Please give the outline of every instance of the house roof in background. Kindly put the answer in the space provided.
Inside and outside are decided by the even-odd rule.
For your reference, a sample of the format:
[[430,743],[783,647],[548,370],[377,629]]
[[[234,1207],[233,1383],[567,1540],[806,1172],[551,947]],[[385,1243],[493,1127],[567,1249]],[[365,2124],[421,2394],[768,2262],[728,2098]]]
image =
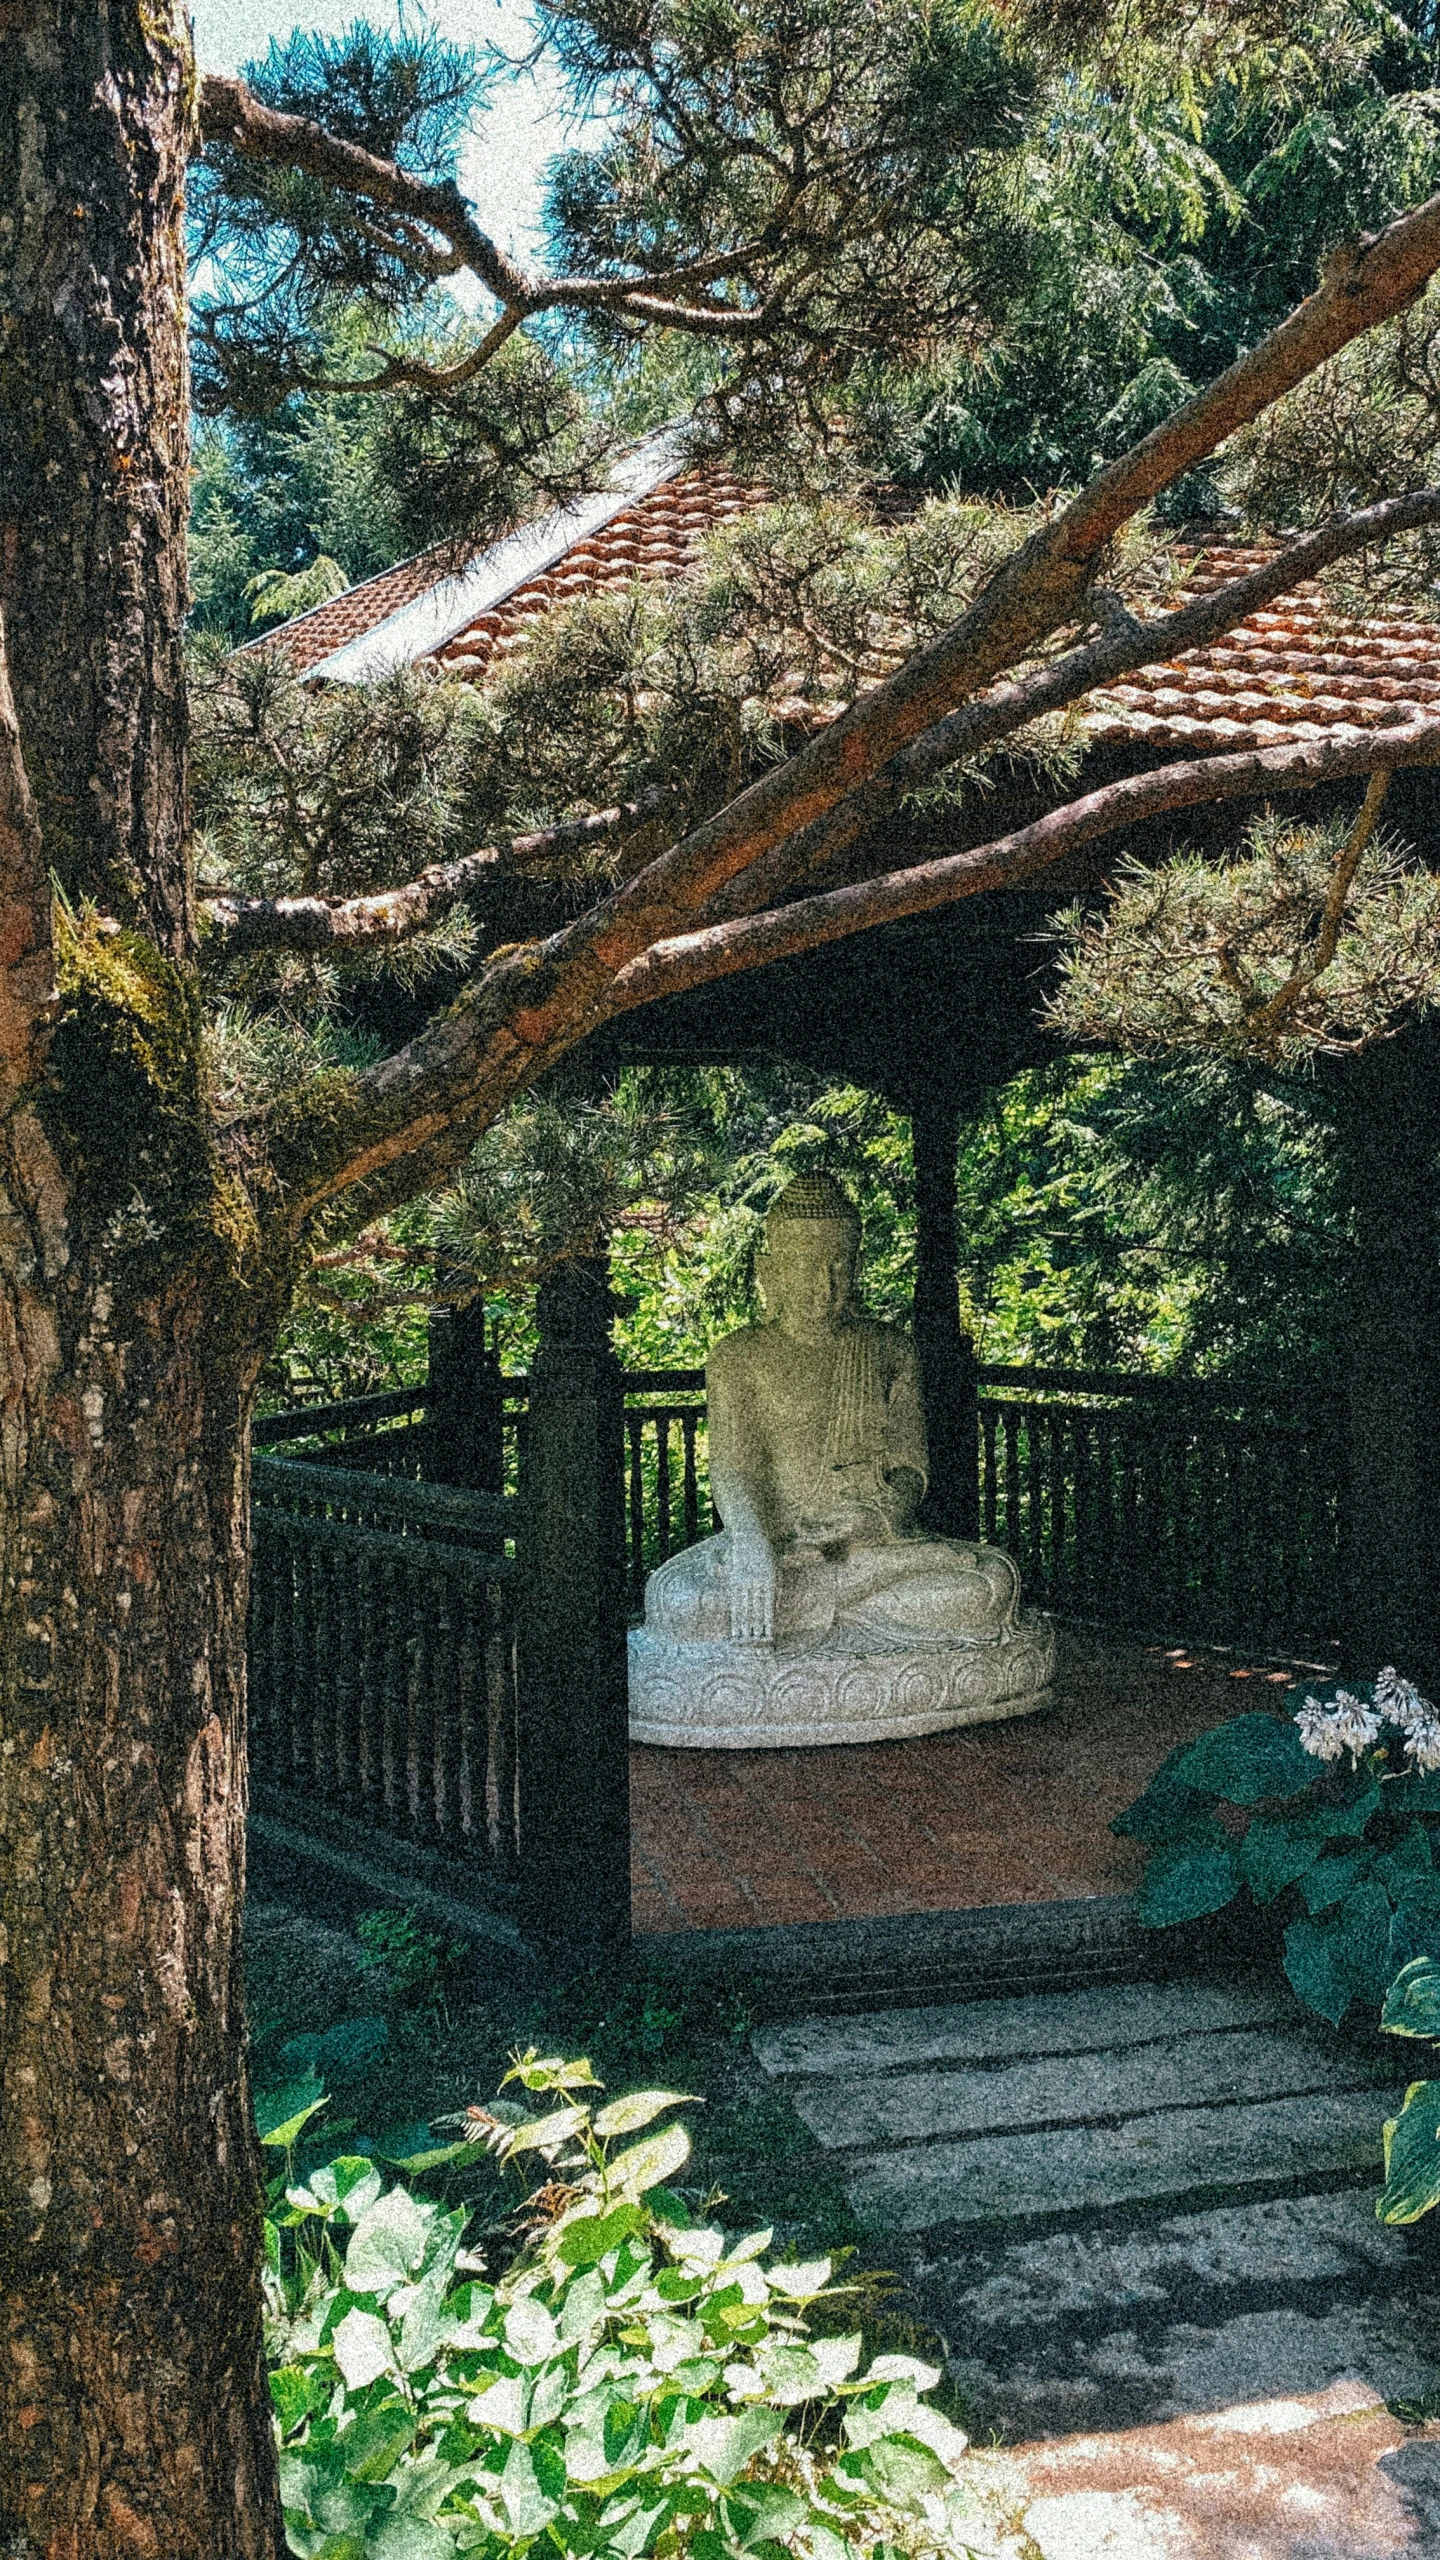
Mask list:
[[[1359,734],[1440,708],[1440,623],[1406,615],[1347,616],[1336,611],[1315,582],[1304,582],[1209,646],[1145,668],[1089,697],[1085,707],[1090,735],[1217,752],[1294,740]],[[1186,597],[1213,592],[1274,556],[1272,547],[1225,545],[1198,552],[1186,576]]]
[[[768,501],[769,493],[714,460],[689,465],[675,430],[665,430],[619,456],[607,491],[554,510],[455,568],[452,554],[431,552],[407,561],[286,625],[257,645],[282,644],[298,672],[328,681],[367,682],[399,665],[426,659],[478,682],[522,646],[531,628],[555,607],[588,595],[623,592],[636,579],[673,578],[696,566],[707,534]],[[1440,623],[1400,614],[1369,617],[1339,614],[1312,581],[1253,614],[1216,644],[1150,665],[1088,697],[1081,708],[1091,737],[1196,753],[1363,732],[1422,713],[1440,716]],[[1221,543],[1195,550],[1185,573],[1185,598],[1208,593],[1259,565],[1274,546]],[[794,702],[781,706],[782,717],[802,728],[823,725],[837,714],[832,706]],[[905,492],[879,490],[873,500],[880,521],[899,521],[916,503]]]

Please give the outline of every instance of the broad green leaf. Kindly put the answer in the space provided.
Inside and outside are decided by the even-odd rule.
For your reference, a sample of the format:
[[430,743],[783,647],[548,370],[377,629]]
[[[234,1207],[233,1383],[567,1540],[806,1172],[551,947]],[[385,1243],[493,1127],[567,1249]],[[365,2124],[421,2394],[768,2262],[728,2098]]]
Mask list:
[[1379,2005],[1383,2000],[1389,1981],[1387,1958],[1392,1914],[1388,1897],[1380,1883],[1365,1877],[1354,1886],[1334,1916],[1342,1932],[1342,1961],[1356,1994]]
[[570,2062],[558,2057],[539,2057],[532,2049],[517,2057],[505,2075],[503,2085],[518,2080],[523,2086],[534,2091],[551,2088],[566,2091],[577,2088],[601,2088],[604,2084],[597,2079],[587,2057]]
[[1388,2224],[1413,2224],[1440,2201],[1440,2081],[1423,2081],[1410,2085],[1399,2117],[1385,2123],[1385,2186],[1377,2206],[1377,2217]]
[[517,2436],[523,2434],[529,2422],[529,2411],[532,2383],[528,2372],[517,2375],[501,2375],[489,2382],[489,2386],[468,2404],[466,2414],[473,2423],[505,2435]]
[[1215,1912],[1231,1900],[1239,1888],[1240,1877],[1233,1849],[1218,1835],[1158,1849],[1151,1858],[1136,1901],[1136,1915],[1143,1926],[1158,1928],[1171,1926]]
[[399,2362],[403,2371],[411,2375],[432,2361],[438,2349],[445,2325],[443,2304],[448,2282],[448,2269],[436,2268],[426,2275],[414,2289],[405,2307],[400,2327]]
[[1251,1804],[1266,1798],[1294,1798],[1318,1780],[1321,1766],[1305,1750],[1292,1718],[1255,1712],[1230,1720],[1193,1743],[1176,1764],[1175,1777],[1181,1783],[1239,1804]]
[[269,2378],[270,2393],[283,2435],[292,2432],[305,2418],[324,2406],[330,2395],[334,2379],[295,2363],[271,2371]]
[[691,2093],[652,2090],[636,2093],[610,2102],[595,2115],[592,2125],[596,2134],[606,2139],[638,2131],[672,2105],[701,2102]]
[[290,2149],[300,2131],[328,2102],[322,2083],[313,2073],[273,2091],[255,2094],[254,2109],[257,2135],[262,2144],[268,2147]]
[[505,2346],[518,2364],[528,2367],[545,2363],[558,2352],[560,2341],[555,2322],[549,2310],[533,2297],[524,2297],[515,2303],[506,2314],[504,2325]]
[[1389,1987],[1380,2022],[1386,2031],[1405,2036],[1440,2039],[1440,1961],[1423,1955],[1407,1965]]
[[357,2478],[375,2482],[384,2481],[414,2440],[417,2421],[401,2400],[388,2394],[371,2407],[364,2408],[337,2438],[348,2473]]
[[622,2205],[607,2214],[591,2212],[570,2217],[561,2225],[556,2253],[564,2264],[577,2268],[593,2267],[631,2233],[643,2227],[644,2213],[637,2205]]
[[947,2488],[952,2474],[940,2458],[917,2438],[904,2434],[883,2436],[841,2458],[837,2471],[857,2474],[868,2485],[896,2505],[905,2506],[930,2493]]
[[330,2342],[337,2363],[349,2390],[359,2389],[395,2368],[395,2354],[387,2324],[375,2314],[352,2308],[338,2324]]
[[343,2156],[316,2169],[305,2183],[286,2189],[287,2200],[302,2211],[331,2216],[340,2223],[356,2222],[378,2197],[383,2186],[380,2174],[371,2160],[358,2156]]
[[1300,1999],[1335,2027],[1341,2024],[1354,1996],[1354,1987],[1344,1966],[1339,1932],[1334,1920],[1319,1921],[1309,1919],[1292,1922],[1285,1932],[1284,1971]]
[[1278,1894],[1312,1868],[1324,1849],[1327,1834],[1310,1813],[1291,1818],[1257,1815],[1249,1825],[1239,1851],[1240,1871],[1255,1900],[1262,1904],[1275,1900]]
[[546,2116],[517,2127],[507,2138],[503,2147],[503,2156],[509,2160],[531,2149],[547,2153],[558,2150],[589,2122],[589,2111],[585,2107],[572,2106],[557,2110]]
[[1213,1789],[1208,1794],[1182,1782],[1175,1771],[1191,1747],[1187,1744],[1174,1751],[1154,1776],[1141,1796],[1111,1821],[1110,1830],[1117,1836],[1134,1838],[1153,1846],[1167,1845],[1187,1834],[1197,1822],[1207,1819]]
[[808,2510],[805,2500],[777,2484],[748,2483],[730,2492],[722,2502],[726,2525],[741,2549],[750,2550],[763,2540],[775,2540],[798,2529],[807,2520]]
[[640,2560],[640,2555],[648,2550],[672,2512],[670,2500],[649,2504],[637,2500],[623,2502],[629,2511],[616,2513],[621,2501],[613,2501],[601,2510],[597,2522],[601,2548],[619,2555],[619,2560]]
[[684,2446],[722,2487],[728,2487],[763,2446],[782,2430],[783,2421],[779,2410],[762,2407],[744,2410],[732,2417],[710,2417],[687,2423],[683,2431]]
[[833,2270],[833,2260],[828,2258],[822,2260],[772,2266],[766,2270],[771,2290],[789,2299],[804,2302],[817,2296],[829,2281]]
[[809,2343],[810,2351],[820,2369],[824,2386],[828,2390],[836,2388],[850,2377],[858,2364],[863,2344],[861,2332],[846,2337],[814,2338]]
[[1339,1904],[1374,1865],[1374,1853],[1366,1848],[1321,1858],[1301,1879],[1301,1894],[1312,1917]]
[[683,2125],[674,2124],[631,2147],[607,2165],[607,2185],[612,2197],[636,2197],[677,2172],[691,2156],[691,2140]]
[[1409,1964],[1417,1959],[1440,1957],[1440,1910],[1415,1910],[1402,1903],[1392,1916],[1386,1952],[1385,1969],[1392,1983]]
[[518,2539],[539,2533],[559,2511],[559,2500],[549,2496],[541,2484],[530,2446],[517,2439],[510,2447],[499,2480],[500,2495],[513,2532]]
[[388,2164],[414,2175],[442,2166],[466,2167],[487,2156],[489,2145],[483,2138],[458,2140],[447,2144],[424,2147],[402,2154],[388,2149],[381,2155]]
[[346,2284],[356,2292],[384,2293],[418,2275],[439,2208],[414,2198],[404,2188],[395,2188],[382,2195],[363,2213],[352,2232],[345,2255]]
[[732,2366],[726,2369],[726,2381],[735,2397],[762,2400],[776,2407],[798,2406],[818,2396],[827,2388],[820,2362],[808,2345],[790,2344],[768,2348],[757,2367]]
[[865,2377],[866,2383],[884,2381],[909,2383],[917,2393],[932,2389],[942,2380],[940,2368],[903,2354],[883,2354],[873,2359]]
[[457,2548],[454,2534],[440,2522],[413,2515],[401,2515],[383,2520],[371,2533],[365,2546],[366,2560],[454,2560]]

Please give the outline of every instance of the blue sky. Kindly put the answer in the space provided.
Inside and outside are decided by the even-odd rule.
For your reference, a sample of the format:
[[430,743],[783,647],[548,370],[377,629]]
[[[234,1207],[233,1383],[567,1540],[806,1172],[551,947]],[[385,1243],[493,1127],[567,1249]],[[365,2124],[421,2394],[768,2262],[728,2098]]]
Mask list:
[[[539,220],[544,162],[573,136],[560,87],[553,74],[542,70],[499,85],[461,164],[461,182],[486,229],[510,252],[530,259],[539,255]],[[283,39],[297,26],[329,34],[339,33],[359,15],[381,26],[392,21],[392,10],[381,0],[308,0],[300,10],[275,0],[191,0],[198,57],[204,69],[233,72],[249,59],[263,56],[272,37]],[[533,38],[526,0],[434,0],[428,14],[441,33],[457,42],[499,42],[511,55],[520,55]]]

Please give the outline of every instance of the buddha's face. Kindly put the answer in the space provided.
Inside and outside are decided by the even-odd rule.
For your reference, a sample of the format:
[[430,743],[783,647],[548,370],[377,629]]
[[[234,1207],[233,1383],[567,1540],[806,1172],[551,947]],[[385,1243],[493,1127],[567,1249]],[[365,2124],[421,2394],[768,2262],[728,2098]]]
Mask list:
[[856,1240],[850,1227],[817,1220],[796,1220],[779,1223],[758,1263],[757,1276],[769,1315],[782,1330],[800,1339],[818,1339],[836,1330],[850,1304],[858,1257]]

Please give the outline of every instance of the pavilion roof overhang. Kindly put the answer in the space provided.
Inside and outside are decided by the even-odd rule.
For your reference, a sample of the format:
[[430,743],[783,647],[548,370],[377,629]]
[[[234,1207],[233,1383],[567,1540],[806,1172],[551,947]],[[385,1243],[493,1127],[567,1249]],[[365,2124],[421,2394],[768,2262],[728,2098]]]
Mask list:
[[[1102,879],[1118,847],[1098,845],[1030,891],[915,920],[723,982],[624,1018],[598,1039],[618,1055],[652,1058],[766,1053],[805,1056],[892,1092],[929,1071],[968,1089],[1053,1053],[1036,1000],[1047,962],[1036,942],[1046,915],[1078,888]],[[588,595],[626,592],[636,580],[671,579],[698,565],[707,534],[768,502],[769,492],[740,480],[719,461],[691,462],[678,431],[665,430],[619,456],[606,491],[549,513],[457,566],[453,552],[431,553],[372,580],[250,645],[282,647],[307,679],[366,682],[402,664],[430,662],[479,684],[525,646],[534,625],[559,606]],[[1299,740],[1359,736],[1440,708],[1440,623],[1415,615],[1345,615],[1311,582],[1276,600],[1209,646],[1145,666],[1076,706],[1093,762],[1112,771]],[[1274,548],[1226,541],[1195,544],[1182,558],[1182,602],[1241,578]],[[830,706],[794,701],[780,711],[797,738],[836,715]],[[1430,834],[1440,800],[1432,775],[1402,776]],[[899,492],[878,492],[876,513],[887,518],[914,506]],[[1242,812],[1230,802],[1219,821],[1232,834]],[[994,833],[995,808],[976,813],[975,823]],[[1208,813],[1193,813],[1202,837]]]

